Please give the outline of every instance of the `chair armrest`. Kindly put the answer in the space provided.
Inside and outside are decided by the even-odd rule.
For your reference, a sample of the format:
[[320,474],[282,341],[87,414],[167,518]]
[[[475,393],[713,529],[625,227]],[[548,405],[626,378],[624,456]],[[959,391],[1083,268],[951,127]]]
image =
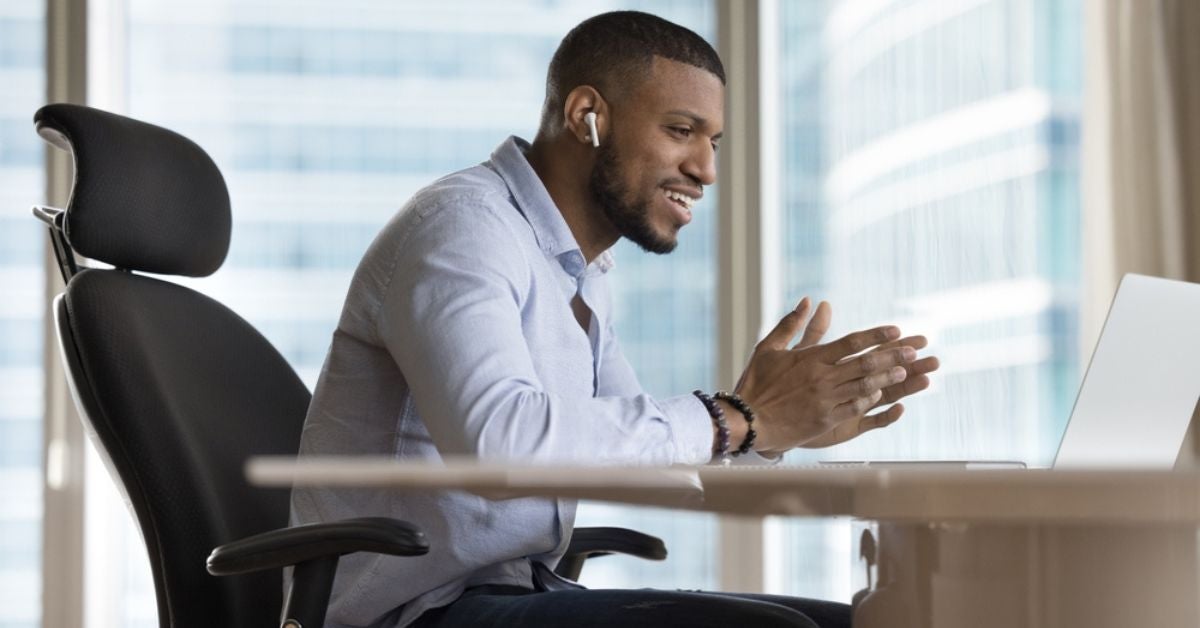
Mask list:
[[616,553],[626,554],[649,560],[661,561],[666,558],[667,552],[664,542],[656,537],[624,528],[608,527],[575,528],[567,550],[555,570],[558,575],[573,580],[577,580],[586,559]]
[[353,552],[364,551],[400,556],[414,556],[426,554],[430,548],[423,532],[410,523],[400,520],[381,517],[366,517],[333,522],[304,525],[269,531],[219,546],[212,551],[207,561],[208,572],[213,575],[225,576],[295,565],[321,558],[333,558]]

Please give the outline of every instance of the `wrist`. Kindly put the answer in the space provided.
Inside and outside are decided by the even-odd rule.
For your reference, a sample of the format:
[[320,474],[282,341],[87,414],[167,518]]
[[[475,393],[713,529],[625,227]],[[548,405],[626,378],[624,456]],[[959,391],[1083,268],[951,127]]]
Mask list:
[[[753,429],[755,433],[753,441],[746,446],[746,454],[750,451],[770,459],[775,459],[787,452],[790,448],[774,441],[774,431],[770,429],[770,422],[763,420],[762,413],[757,409],[752,407],[740,397],[738,392],[731,394],[719,393],[713,397],[724,408],[727,415],[738,419],[737,424],[738,430],[735,438],[731,440],[735,443],[744,443],[749,431]],[[726,395],[737,398],[742,405],[753,414],[753,420],[747,420],[743,410],[726,398],[720,398]],[[734,419],[730,418],[729,423],[732,431]]]
[[699,390],[695,390],[693,394],[703,405],[710,416],[713,430],[712,459],[717,460],[726,465],[730,463],[731,436],[724,410],[714,398]]
[[755,428],[755,421],[756,415],[753,409],[739,394],[719,391],[714,394],[714,398],[727,403],[744,418],[745,428],[742,440],[732,455],[737,456],[747,454],[754,450],[757,438],[757,432]]
[[[729,436],[733,449],[737,448],[739,444],[745,440],[747,433],[749,427],[744,415],[735,407],[727,401],[722,399],[714,399],[715,403],[723,410],[729,430]],[[714,426],[714,444],[716,441],[716,430]]]

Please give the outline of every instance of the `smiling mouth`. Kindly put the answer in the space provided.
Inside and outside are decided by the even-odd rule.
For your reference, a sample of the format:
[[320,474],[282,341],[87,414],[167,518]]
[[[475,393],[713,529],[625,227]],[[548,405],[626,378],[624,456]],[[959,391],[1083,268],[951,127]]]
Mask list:
[[687,210],[691,210],[697,199],[679,192],[664,189],[663,191],[665,196],[672,202]]

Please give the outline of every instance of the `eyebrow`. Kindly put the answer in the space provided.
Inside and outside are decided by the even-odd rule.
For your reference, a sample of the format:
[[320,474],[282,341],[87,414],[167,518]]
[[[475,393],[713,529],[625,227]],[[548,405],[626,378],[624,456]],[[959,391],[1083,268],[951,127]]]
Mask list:
[[[691,119],[696,125],[701,126],[706,125],[708,121],[704,118],[691,111],[678,109],[665,112],[669,115],[677,115]],[[714,140],[718,140],[722,138],[723,132],[710,136]]]

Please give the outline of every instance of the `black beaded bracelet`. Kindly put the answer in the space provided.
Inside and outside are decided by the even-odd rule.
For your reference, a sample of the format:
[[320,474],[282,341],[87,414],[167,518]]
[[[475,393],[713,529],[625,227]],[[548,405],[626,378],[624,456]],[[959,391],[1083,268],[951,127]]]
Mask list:
[[731,464],[730,451],[730,431],[722,409],[713,398],[699,390],[695,390],[693,394],[703,403],[717,429],[718,450],[715,455],[719,457],[722,464],[727,465]]
[[737,456],[745,454],[752,450],[757,434],[753,427],[755,416],[753,411],[749,406],[740,396],[735,393],[730,393],[723,391],[719,391],[713,396],[717,399],[723,400],[729,403],[743,415],[747,423],[747,430],[746,435],[742,443],[732,455]]

